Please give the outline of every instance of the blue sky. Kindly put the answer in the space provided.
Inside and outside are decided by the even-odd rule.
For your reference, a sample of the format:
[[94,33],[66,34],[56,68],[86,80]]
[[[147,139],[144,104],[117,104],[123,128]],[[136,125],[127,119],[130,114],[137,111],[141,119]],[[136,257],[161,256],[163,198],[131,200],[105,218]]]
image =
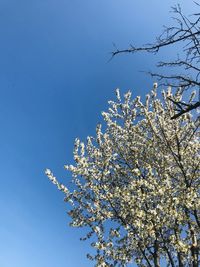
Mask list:
[[[140,45],[150,41],[161,32],[162,25],[169,23],[169,8],[177,1],[143,0],[138,1],[128,0],[72,0],[0,0],[0,148],[1,183],[0,190],[0,267],[88,267],[94,265],[84,257],[89,248],[87,243],[79,241],[82,231],[69,227],[63,195],[49,182],[44,173],[46,167],[51,168],[56,175],[63,182],[70,180],[70,174],[63,170],[63,165],[73,161],[72,152],[74,139],[78,137],[84,140],[86,136],[94,134],[96,124],[101,121],[101,111],[107,109],[107,101],[115,97],[114,90],[118,87],[124,92],[131,88],[133,95],[145,95],[151,88],[153,80],[139,70],[152,70],[158,57],[144,54],[118,56],[108,63],[113,46],[113,42],[120,48],[125,48],[131,43]],[[192,8],[192,1],[179,1],[188,13]],[[175,52],[169,49],[167,53],[163,52],[160,57],[171,57]]]

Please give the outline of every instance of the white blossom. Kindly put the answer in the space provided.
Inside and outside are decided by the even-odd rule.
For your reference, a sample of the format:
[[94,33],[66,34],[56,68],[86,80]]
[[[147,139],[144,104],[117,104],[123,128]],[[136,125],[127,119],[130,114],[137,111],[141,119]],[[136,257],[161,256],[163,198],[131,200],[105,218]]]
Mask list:
[[74,227],[87,227],[88,233],[83,240],[92,238],[91,244],[97,252],[94,256],[88,255],[88,258],[95,261],[97,266],[125,266],[133,262],[138,266],[151,266],[160,267],[162,261],[168,262],[168,266],[198,267],[200,239],[200,182],[199,178],[200,172],[200,141],[199,121],[191,114],[181,116],[175,120],[171,119],[175,112],[169,97],[175,99],[181,99],[183,92],[179,90],[174,95],[170,87],[162,93],[163,98],[159,99],[156,94],[157,83],[154,83],[152,93],[147,96],[145,105],[141,101],[139,96],[132,100],[130,92],[126,93],[122,101],[119,90],[116,90],[117,102],[111,101],[109,111],[102,113],[106,125],[98,125],[96,129],[96,137],[88,137],[86,144],[76,139],[74,149],[75,165],[65,165],[65,169],[72,173],[74,187],[72,191],[58,181],[49,168],[45,172],[49,179],[65,194],[65,198],[72,206],[68,213],[72,220],[70,224]]

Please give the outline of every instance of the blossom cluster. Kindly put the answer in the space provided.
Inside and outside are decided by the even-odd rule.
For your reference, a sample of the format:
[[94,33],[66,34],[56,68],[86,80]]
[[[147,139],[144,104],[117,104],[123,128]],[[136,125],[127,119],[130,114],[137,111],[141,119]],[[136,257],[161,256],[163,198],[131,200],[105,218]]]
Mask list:
[[199,263],[200,229],[200,142],[200,133],[199,129],[200,121],[197,116],[187,113],[175,120],[171,119],[175,112],[173,103],[170,99],[181,101],[182,94],[179,90],[173,94],[170,88],[162,92],[162,98],[157,97],[157,83],[143,103],[139,96],[132,100],[130,90],[122,98],[119,90],[116,90],[116,101],[109,101],[110,106],[107,112],[102,113],[106,125],[98,125],[96,129],[96,137],[87,137],[87,142],[83,143],[79,139],[75,139],[74,154],[75,164],[64,167],[72,173],[72,179],[74,183],[74,191],[69,191],[67,187],[59,183],[49,168],[46,173],[49,178],[65,195],[65,200],[70,202],[71,207],[68,213],[72,220],[70,224],[74,227],[87,227],[88,233],[82,240],[91,239],[91,244],[95,249],[95,255],[87,255],[90,259],[95,261],[95,266],[104,267],[135,265],[142,267],[147,266],[159,267],[163,261],[168,266],[190,266],[197,267]]

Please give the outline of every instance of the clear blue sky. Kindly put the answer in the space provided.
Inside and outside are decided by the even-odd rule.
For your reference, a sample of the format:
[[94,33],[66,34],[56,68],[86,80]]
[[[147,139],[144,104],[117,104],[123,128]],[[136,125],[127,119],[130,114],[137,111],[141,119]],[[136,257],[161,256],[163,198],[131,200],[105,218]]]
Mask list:
[[[84,257],[88,250],[88,244],[79,240],[82,230],[73,229],[69,227],[63,195],[50,183],[44,174],[44,169],[49,166],[63,182],[70,179],[69,173],[63,171],[63,165],[72,162],[72,150],[75,137],[79,137],[84,140],[86,136],[94,134],[95,126],[101,119],[100,113],[107,108],[107,101],[114,98],[114,90],[118,87],[124,92],[130,88],[135,96],[139,94],[144,96],[151,87],[153,81],[139,70],[151,70],[157,58],[143,54],[123,56],[118,56],[108,63],[113,42],[120,48],[125,48],[131,43],[140,45],[149,42],[160,33],[162,25],[169,22],[169,8],[177,1],[145,0],[30,0],[0,0],[0,163],[1,169],[0,181],[0,267],[88,267],[94,265]],[[185,1],[180,1],[189,12],[192,1]],[[167,57],[173,51],[169,50]]]

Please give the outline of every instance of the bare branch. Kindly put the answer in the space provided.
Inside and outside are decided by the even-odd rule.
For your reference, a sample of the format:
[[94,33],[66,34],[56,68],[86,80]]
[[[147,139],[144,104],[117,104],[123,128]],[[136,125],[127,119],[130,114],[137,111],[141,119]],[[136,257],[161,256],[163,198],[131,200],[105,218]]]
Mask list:
[[[185,90],[194,88],[199,90],[200,86],[200,69],[199,65],[200,61],[200,12],[196,12],[190,16],[186,16],[182,11],[180,5],[172,7],[172,13],[174,14],[172,18],[174,25],[172,26],[164,26],[164,29],[161,35],[157,37],[155,42],[140,47],[136,47],[131,44],[129,48],[120,50],[115,47],[117,49],[112,53],[112,57],[113,57],[119,54],[126,53],[147,52],[157,54],[162,48],[167,47],[173,45],[180,45],[180,53],[176,60],[168,61],[162,61],[157,64],[157,67],[166,68],[171,68],[176,69],[177,73],[182,73],[180,74],[174,74],[174,69],[172,74],[164,72],[160,73],[155,73],[149,72],[150,75],[160,81],[160,86],[170,86],[174,88],[182,87],[184,91]],[[183,114],[199,107],[199,101],[194,104],[190,104],[186,107],[183,108],[183,103],[176,103],[175,106],[179,108],[179,112],[172,118],[177,118]],[[199,9],[200,4],[194,1],[194,3]],[[181,105],[181,109],[179,105]]]

